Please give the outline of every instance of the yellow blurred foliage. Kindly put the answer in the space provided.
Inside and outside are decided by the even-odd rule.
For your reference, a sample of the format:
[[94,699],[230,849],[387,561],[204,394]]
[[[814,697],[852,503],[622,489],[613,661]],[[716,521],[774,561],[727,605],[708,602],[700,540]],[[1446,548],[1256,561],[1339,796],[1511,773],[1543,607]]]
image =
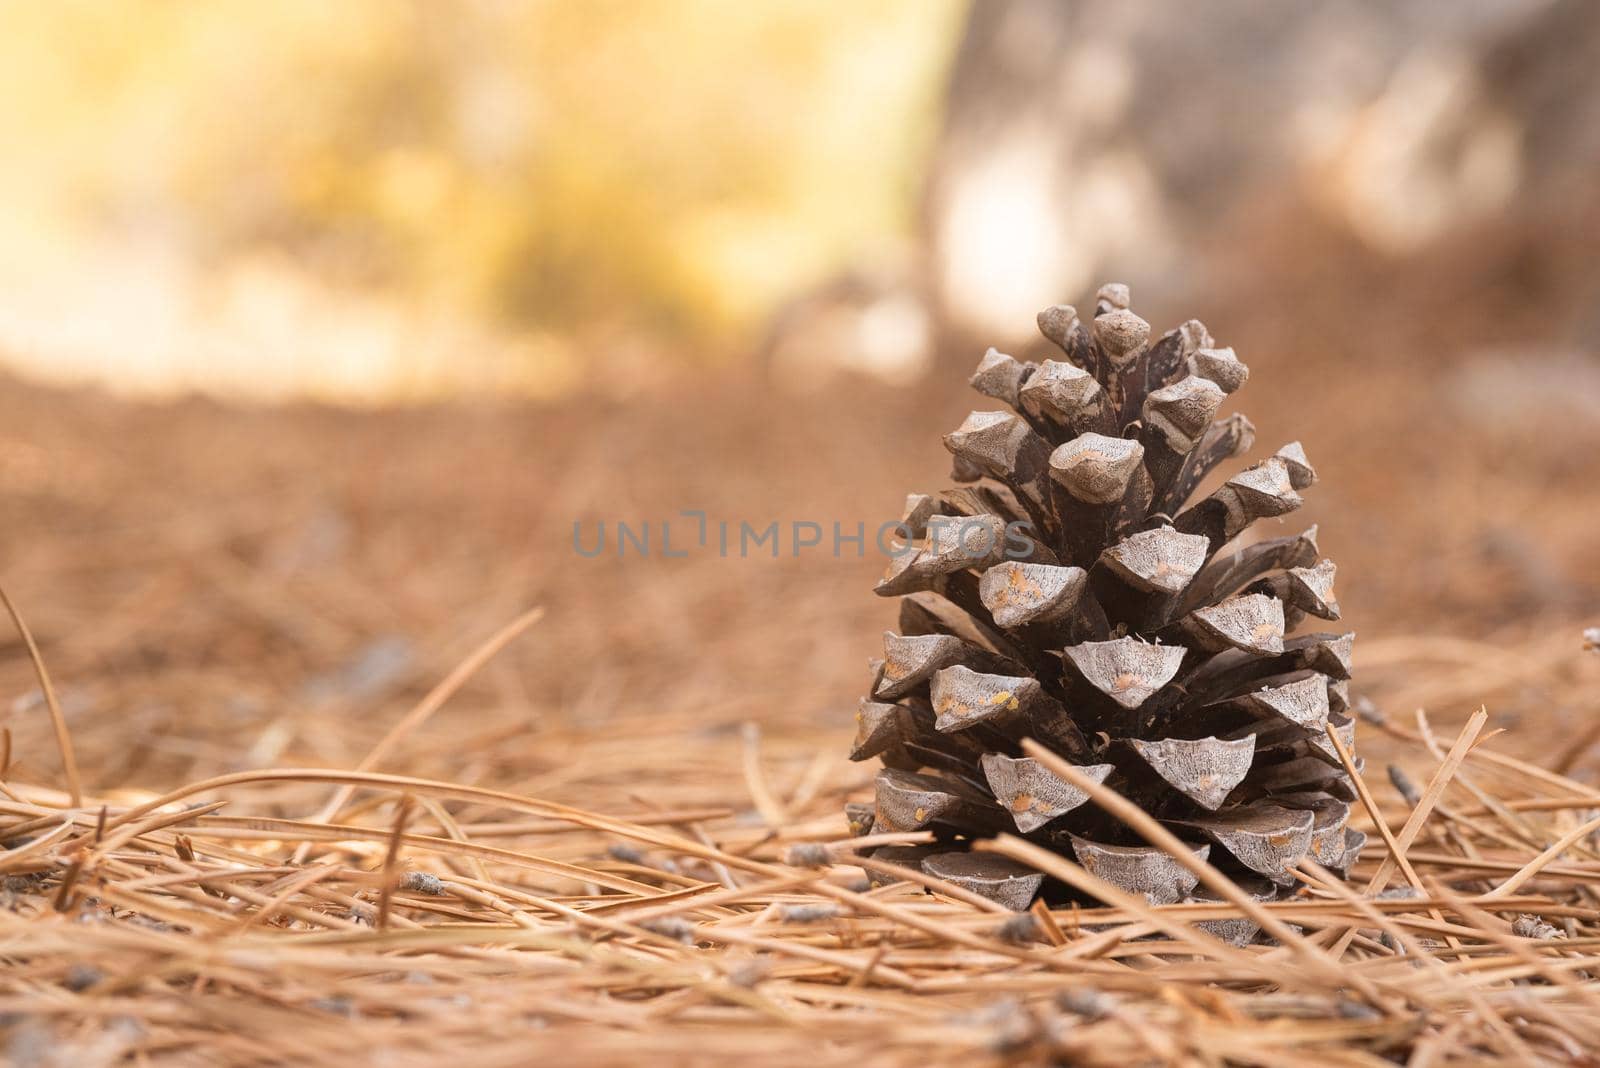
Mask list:
[[[65,331],[57,317],[125,316],[124,302],[144,308],[117,336],[184,379],[190,322],[205,319],[213,361],[230,329],[215,290],[270,265],[322,299],[374,301],[387,315],[460,321],[468,334],[574,339],[637,334],[685,351],[723,351],[741,342],[781,296],[892,244],[912,226],[916,186],[962,9],[959,0],[557,0],[446,2],[387,0],[195,0],[0,2],[0,136],[8,150],[0,182],[10,218],[0,230],[0,348],[29,366],[63,360],[78,372],[116,379],[125,366],[96,373],[95,330]],[[249,367],[228,380],[249,389]],[[244,343],[256,361],[272,354]]]

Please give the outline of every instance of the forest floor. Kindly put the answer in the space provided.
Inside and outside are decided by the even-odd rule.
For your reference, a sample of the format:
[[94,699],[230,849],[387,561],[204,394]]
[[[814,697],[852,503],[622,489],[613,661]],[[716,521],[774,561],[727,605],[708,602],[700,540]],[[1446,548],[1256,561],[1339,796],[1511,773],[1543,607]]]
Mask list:
[[[1499,362],[1403,365],[1281,349],[1269,323],[1236,345],[1254,373],[1237,400],[1258,426],[1257,456],[1298,437],[1322,478],[1290,525],[1318,522],[1355,644],[1367,782],[1418,894],[1372,901],[1320,884],[1267,918],[1294,924],[1281,948],[1197,942],[1181,908],[1056,912],[1023,943],[999,938],[1001,916],[904,882],[868,892],[840,843],[834,867],[791,866],[790,845],[846,840],[842,803],[867,791],[872,769],[847,762],[854,705],[893,607],[869,593],[883,559],[831,536],[896,518],[904,493],[945,485],[944,433],[976,403],[956,387],[897,391],[860,382],[794,397],[744,375],[712,375],[632,399],[360,413],[313,408],[237,409],[207,400],[136,404],[97,394],[0,385],[0,581],[33,631],[77,759],[74,785],[25,643],[10,630],[0,644],[5,761],[0,1047],[14,1065],[368,1063],[683,1064],[739,1055],[763,1064],[1242,1063],[1500,1060],[1593,1063],[1600,998],[1600,849],[1589,821],[1600,804],[1600,657],[1582,650],[1582,630],[1600,623],[1600,420],[1573,414],[1560,386]],[[666,521],[681,557],[616,555],[615,524]],[[779,556],[717,552],[719,522],[782,530]],[[1427,785],[1419,825],[1383,770],[1393,763]],[[1351,883],[1365,889],[1392,850],[1376,833]],[[574,551],[575,521],[587,546],[603,520],[612,540],[601,558]],[[794,522],[821,524],[824,544],[793,552]],[[700,546],[684,510],[706,512],[712,536]]]

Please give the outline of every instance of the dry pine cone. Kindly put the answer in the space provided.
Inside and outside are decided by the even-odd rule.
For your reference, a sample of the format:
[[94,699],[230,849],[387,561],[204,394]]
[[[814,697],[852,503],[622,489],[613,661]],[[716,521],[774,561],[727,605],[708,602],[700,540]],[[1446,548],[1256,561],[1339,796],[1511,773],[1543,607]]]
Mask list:
[[1013,409],[972,413],[946,440],[960,488],[909,497],[904,527],[913,543],[893,559],[876,592],[902,598],[898,633],[888,632],[869,696],[861,704],[852,760],[882,759],[873,803],[849,807],[855,834],[931,830],[936,846],[879,848],[879,859],[912,866],[1020,910],[1039,893],[1064,894],[1038,873],[965,846],[974,839],[1008,831],[1072,858],[1102,878],[1160,904],[1190,899],[1196,879],[1024,753],[1020,741],[1030,737],[1134,801],[1264,900],[1294,885],[1291,868],[1308,854],[1330,869],[1348,870],[1364,839],[1345,825],[1355,795],[1327,729],[1354,745],[1346,692],[1353,634],[1285,635],[1307,616],[1337,620],[1333,562],[1319,558],[1315,528],[1222,551],[1257,519],[1281,516],[1297,508],[1316,475],[1297,442],[1235,475],[1201,500],[1185,504],[1210,472],[1253,445],[1253,427],[1241,414],[1215,419],[1220,404],[1247,378],[1247,368],[1193,319],[1151,343],[1149,325],[1130,310],[1126,286],[1106,285],[1088,322],[1066,305],[1041,312],[1038,327],[1065,357],[1031,364],[990,349],[971,380],[975,390]]

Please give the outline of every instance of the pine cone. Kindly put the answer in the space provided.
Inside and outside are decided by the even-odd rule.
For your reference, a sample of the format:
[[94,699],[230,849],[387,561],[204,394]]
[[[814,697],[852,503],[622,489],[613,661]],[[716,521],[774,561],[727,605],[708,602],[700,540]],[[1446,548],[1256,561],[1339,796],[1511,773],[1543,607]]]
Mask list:
[[971,380],[973,388],[1015,410],[975,412],[946,439],[959,488],[909,498],[904,526],[912,543],[893,559],[876,592],[902,597],[898,633],[888,632],[869,696],[862,700],[852,760],[882,759],[874,804],[849,807],[854,833],[931,830],[937,846],[879,848],[876,857],[925,871],[1020,910],[1040,892],[1059,897],[1066,889],[994,854],[966,852],[972,840],[1007,831],[1071,857],[1102,878],[1160,904],[1186,900],[1197,884],[1188,872],[1021,751],[1029,736],[1137,803],[1264,900],[1295,885],[1291,870],[1307,853],[1332,870],[1348,870],[1365,838],[1345,825],[1356,794],[1325,727],[1353,745],[1353,719],[1346,710],[1352,634],[1285,635],[1307,616],[1337,620],[1333,562],[1319,559],[1315,528],[1218,553],[1257,519],[1287,514],[1316,476],[1298,442],[1242,471],[1193,504],[1185,503],[1214,468],[1253,446],[1253,427],[1241,414],[1215,419],[1220,404],[1247,378],[1247,368],[1193,319],[1150,344],[1148,324],[1129,310],[1127,287],[1108,284],[1087,324],[1067,305],[1040,312],[1039,329],[1067,358],[1034,364],[989,349]]

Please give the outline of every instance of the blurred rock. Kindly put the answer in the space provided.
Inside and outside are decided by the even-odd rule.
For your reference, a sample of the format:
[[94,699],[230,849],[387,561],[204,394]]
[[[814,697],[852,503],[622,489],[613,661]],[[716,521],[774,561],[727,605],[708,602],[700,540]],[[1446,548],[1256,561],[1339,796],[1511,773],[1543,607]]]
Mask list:
[[803,392],[825,388],[842,370],[865,374],[893,384],[904,384],[920,376],[930,362],[933,344],[932,322],[922,295],[901,280],[902,271],[857,271],[846,273],[785,303],[772,318],[757,354],[762,371],[783,387]]
[[378,637],[362,646],[353,657],[332,671],[309,679],[303,687],[303,699],[310,704],[358,701],[382,694],[404,679],[415,665],[416,655],[412,644],[401,635],[386,635]]
[[1476,427],[1503,432],[1539,433],[1551,424],[1574,421],[1600,425],[1600,363],[1593,354],[1562,348],[1534,345],[1496,347],[1469,353],[1445,384],[1445,399]]

